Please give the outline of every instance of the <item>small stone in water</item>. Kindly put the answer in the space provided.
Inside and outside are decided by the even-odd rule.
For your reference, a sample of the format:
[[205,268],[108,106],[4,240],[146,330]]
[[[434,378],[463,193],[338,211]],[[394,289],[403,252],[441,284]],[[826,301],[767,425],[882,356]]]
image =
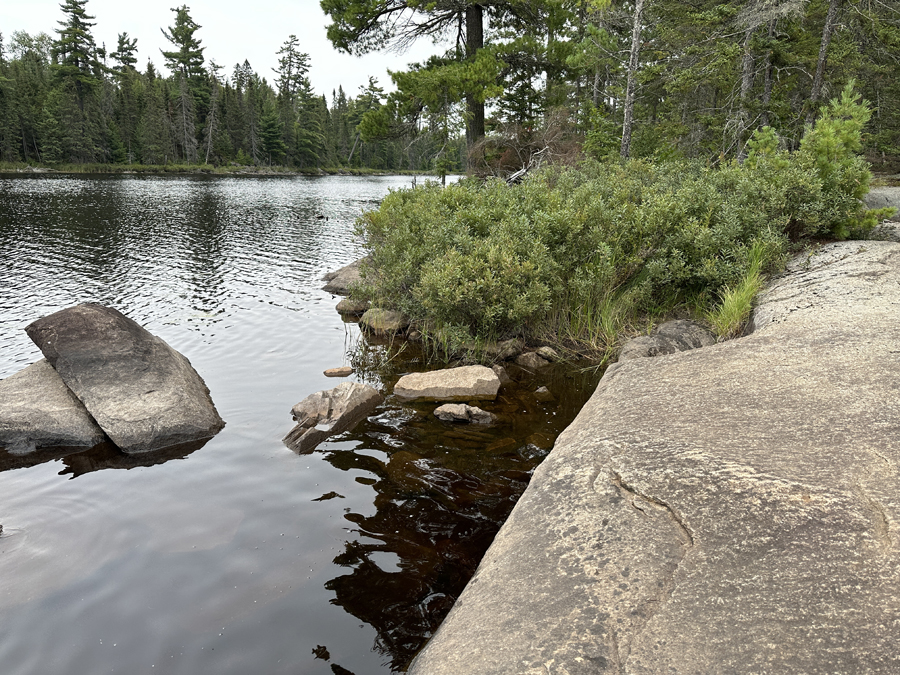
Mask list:
[[326,377],[346,377],[354,373],[354,369],[350,366],[342,367],[327,369],[323,372]]

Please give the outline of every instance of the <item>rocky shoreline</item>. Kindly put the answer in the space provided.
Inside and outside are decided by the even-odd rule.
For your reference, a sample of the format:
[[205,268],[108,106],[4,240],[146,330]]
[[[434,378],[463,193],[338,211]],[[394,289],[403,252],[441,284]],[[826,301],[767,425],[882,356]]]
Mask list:
[[587,406],[556,442],[443,625],[408,670],[415,675],[476,674],[725,672],[888,673],[900,671],[900,488],[900,401],[897,374],[900,370],[900,244],[882,241],[832,243],[796,259],[765,293],[754,316],[753,333],[743,338],[684,352],[622,361],[610,367]]

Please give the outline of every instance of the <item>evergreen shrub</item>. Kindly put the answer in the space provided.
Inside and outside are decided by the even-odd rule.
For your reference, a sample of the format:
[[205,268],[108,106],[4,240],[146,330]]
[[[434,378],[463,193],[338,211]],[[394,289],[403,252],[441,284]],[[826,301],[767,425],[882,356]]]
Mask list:
[[747,161],[713,167],[696,162],[589,161],[578,167],[547,167],[516,186],[497,180],[466,179],[443,188],[435,184],[390,193],[377,210],[363,214],[357,225],[371,254],[359,293],[385,307],[396,307],[427,326],[450,327],[474,338],[493,339],[513,334],[551,333],[559,339],[570,339],[609,349],[610,325],[622,325],[622,316],[655,315],[685,303],[708,315],[718,298],[782,261],[792,239],[814,236],[842,238],[872,228],[879,213],[866,210],[859,200],[868,188],[868,168],[855,154],[865,106],[847,93],[831,104],[795,154],[778,150],[778,140],[770,129],[755,134]]

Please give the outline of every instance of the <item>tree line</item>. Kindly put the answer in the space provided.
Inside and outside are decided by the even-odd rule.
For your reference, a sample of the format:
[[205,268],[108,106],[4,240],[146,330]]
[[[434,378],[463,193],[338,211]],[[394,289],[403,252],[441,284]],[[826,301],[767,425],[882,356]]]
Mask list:
[[206,59],[197,24],[186,5],[174,9],[173,25],[161,29],[171,48],[162,52],[168,75],[159,72],[149,60],[144,70],[139,70],[137,40],[121,32],[115,50],[96,45],[91,31],[95,17],[87,14],[87,0],[63,0],[61,20],[53,35],[13,32],[6,41],[0,34],[0,161],[73,164],[100,163],[159,165],[172,164],[199,164],[282,165],[306,170],[347,166],[400,170],[430,169],[443,142],[425,129],[387,139],[361,139],[357,128],[364,114],[380,107],[386,97],[374,78],[353,97],[339,88],[328,98],[313,91],[308,76],[310,60],[293,34],[277,49],[278,65],[271,83],[246,61],[236,64],[228,76],[216,62]]
[[374,78],[353,97],[339,89],[328,98],[311,90],[309,57],[291,35],[278,50],[279,64],[270,83],[245,61],[226,76],[215,62],[207,60],[188,6],[174,8],[174,24],[162,30],[172,49],[162,52],[169,75],[159,74],[151,63],[139,71],[136,40],[123,33],[111,53],[94,44],[85,0],[63,0],[63,19],[53,35],[16,32],[0,44],[0,161],[278,164],[301,168],[356,166],[391,169],[514,171],[552,154],[722,158],[744,159],[753,130],[769,126],[785,148],[795,150],[820,107],[852,81],[874,111],[863,135],[864,150],[873,158],[900,154],[900,0],[645,0],[320,0],[329,22],[328,37],[337,50],[358,55],[430,38],[439,54],[391,74],[395,90],[386,96]]

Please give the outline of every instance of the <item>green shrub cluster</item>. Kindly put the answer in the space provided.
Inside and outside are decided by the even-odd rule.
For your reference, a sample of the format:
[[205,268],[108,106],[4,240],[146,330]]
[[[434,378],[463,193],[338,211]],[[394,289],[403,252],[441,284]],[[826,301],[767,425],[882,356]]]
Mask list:
[[778,151],[778,139],[769,129],[756,133],[747,162],[713,167],[691,162],[588,162],[577,168],[550,167],[513,186],[495,179],[484,183],[470,179],[442,188],[434,184],[390,193],[378,209],[361,216],[358,226],[372,255],[359,293],[385,306],[398,308],[417,320],[477,338],[492,339],[512,334],[550,332],[559,340],[571,339],[607,348],[624,322],[637,314],[657,315],[685,302],[703,314],[726,293],[781,261],[792,239],[815,236],[841,238],[873,227],[879,214],[867,211],[857,199],[868,191],[868,168],[854,154],[864,106],[847,92],[842,100],[832,102],[797,153]]

